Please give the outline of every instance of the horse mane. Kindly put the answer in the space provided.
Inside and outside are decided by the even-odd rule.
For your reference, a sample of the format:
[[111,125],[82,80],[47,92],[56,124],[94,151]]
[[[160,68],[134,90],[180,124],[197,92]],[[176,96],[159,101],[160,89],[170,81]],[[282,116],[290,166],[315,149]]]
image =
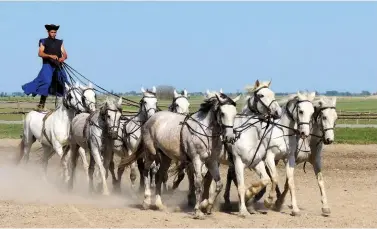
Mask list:
[[103,100],[100,104],[99,102],[99,108],[101,109],[105,107],[107,107],[111,109],[115,109],[122,110],[122,106],[118,104],[115,97],[111,97],[107,96],[104,101]]
[[149,89],[148,89],[143,93],[145,94],[149,94],[156,97],[157,96],[157,92],[154,92]]
[[[211,95],[211,96],[205,99],[203,103],[200,104],[199,112],[207,113],[212,109],[214,109],[215,110],[220,104],[219,100],[217,99],[216,95]],[[220,93],[220,97],[223,99],[227,99],[226,100],[222,105],[227,104],[236,106],[236,103],[229,97],[226,94]]]

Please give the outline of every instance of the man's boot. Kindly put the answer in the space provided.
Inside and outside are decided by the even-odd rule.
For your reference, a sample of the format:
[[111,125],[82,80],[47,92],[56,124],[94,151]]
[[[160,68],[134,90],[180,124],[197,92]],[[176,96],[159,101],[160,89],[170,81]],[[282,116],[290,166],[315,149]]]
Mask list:
[[41,112],[46,112],[49,110],[45,108],[45,104],[47,97],[48,96],[45,96],[41,95],[40,101],[38,105],[37,106],[36,111]]

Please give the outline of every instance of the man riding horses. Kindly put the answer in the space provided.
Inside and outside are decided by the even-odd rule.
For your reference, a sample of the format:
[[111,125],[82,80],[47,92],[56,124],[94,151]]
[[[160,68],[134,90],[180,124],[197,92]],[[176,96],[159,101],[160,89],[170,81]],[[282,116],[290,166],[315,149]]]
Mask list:
[[48,33],[48,37],[39,40],[39,49],[38,56],[42,58],[43,62],[42,68],[39,73],[37,77],[32,81],[22,86],[24,93],[28,95],[32,94],[33,98],[37,95],[41,95],[40,101],[36,109],[38,111],[48,111],[45,108],[45,103],[48,95],[55,95],[60,97],[64,95],[65,91],[65,83],[70,85],[67,79],[66,73],[62,67],[62,63],[67,59],[67,54],[64,48],[63,44],[63,40],[56,39],[56,33],[60,26],[52,24],[49,24],[44,26],[46,27]]

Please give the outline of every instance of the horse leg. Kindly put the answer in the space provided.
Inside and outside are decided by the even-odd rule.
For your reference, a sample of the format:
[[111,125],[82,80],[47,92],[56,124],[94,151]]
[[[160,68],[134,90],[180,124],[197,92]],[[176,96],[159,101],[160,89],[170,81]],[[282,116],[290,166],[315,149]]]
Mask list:
[[[139,170],[140,177],[139,192],[143,192],[143,189],[145,185],[144,183],[144,179],[143,175],[144,171],[144,167],[145,167],[143,158],[139,158],[137,161],[138,170]],[[148,181],[149,183],[149,180]]]
[[230,195],[231,183],[235,174],[235,170],[234,165],[232,165],[228,167],[227,173],[227,177],[225,189],[223,197],[225,201],[225,204],[228,208],[230,205]]
[[95,165],[95,161],[93,156],[92,153],[90,153],[89,164],[88,170],[89,184],[88,183],[89,187],[89,192],[92,193],[94,192],[93,175],[94,175]]
[[98,165],[102,180],[102,194],[104,195],[108,195],[110,194],[107,186],[106,177],[106,171],[103,163],[102,162],[99,149],[95,146],[93,147],[91,147],[91,152],[96,164]]
[[331,213],[330,207],[329,207],[326,194],[324,181],[323,176],[321,171],[322,165],[321,155],[318,152],[316,155],[315,161],[312,163],[317,180],[321,195],[322,209],[322,215],[325,216],[329,216]]
[[19,156],[16,160],[16,165],[18,165],[21,161],[22,159],[26,164],[29,160],[30,150],[32,145],[36,140],[35,138],[29,130],[27,129],[26,131],[25,129],[20,145],[19,153],[20,152]]
[[263,188],[270,182],[270,179],[266,172],[265,165],[263,161],[260,161],[255,167],[253,170],[255,171],[260,178],[260,181],[257,182],[252,184],[246,191],[246,202],[251,198],[253,197]]
[[208,169],[208,171],[211,175],[216,184],[215,194],[209,196],[208,201],[207,209],[207,213],[211,213],[213,206],[214,203],[217,197],[222,190],[223,188],[223,184],[221,181],[221,179],[219,169],[219,164],[218,162],[214,160],[210,160],[206,165]]
[[171,159],[165,155],[165,154],[160,151],[160,157],[161,159],[159,165],[159,169],[156,174],[156,198],[155,202],[156,206],[159,210],[163,210],[166,208],[163,204],[161,198],[161,189],[162,183],[164,179],[163,179],[169,168],[171,163]]
[[[78,154],[78,150],[79,146],[76,144],[70,144],[70,157],[71,161],[70,174],[70,178],[68,182],[68,189],[71,190],[73,189],[73,185],[75,173],[77,162]],[[87,175],[88,177],[88,174]]]
[[202,174],[201,169],[203,164],[201,160],[200,159],[199,155],[197,156],[195,156],[192,161],[194,170],[194,181],[195,191],[196,201],[194,209],[195,213],[194,214],[194,219],[202,219],[204,216],[203,212],[200,210],[200,206],[201,198],[203,192],[202,183],[203,177],[202,179]]
[[[267,151],[267,155],[265,161],[265,162],[267,169],[267,173],[268,175],[271,179],[271,188],[269,194],[269,195],[264,201],[264,203],[265,207],[270,208],[273,204],[273,202],[276,197],[276,188],[278,188],[278,175],[275,164],[274,157],[275,159],[275,155],[270,149],[268,150]],[[264,187],[264,190],[266,190],[266,187]]]
[[89,175],[88,170],[89,166],[88,162],[86,158],[86,154],[85,150],[81,147],[79,147],[78,151],[80,156],[82,160],[84,171],[86,175],[87,182],[89,182]]
[[52,157],[53,153],[53,149],[50,146],[46,145],[42,145],[43,149],[43,154],[41,159],[42,169],[42,178],[46,183],[47,181],[47,172],[48,160]]
[[151,158],[151,155],[147,153],[147,154],[144,159],[144,167],[142,175],[143,173],[144,185],[144,194],[143,209],[147,210],[148,209],[150,208],[151,202],[151,191],[150,172],[150,168],[154,160],[154,158]]
[[275,210],[280,210],[281,208],[288,190],[289,189],[291,195],[292,209],[292,215],[295,216],[300,214],[300,211],[297,205],[296,195],[295,190],[294,179],[293,174],[294,176],[295,156],[294,154],[290,154],[288,158],[288,162],[286,164],[286,174],[287,176],[286,181],[285,188],[283,192],[276,202],[275,205]]
[[159,169],[160,165],[160,163],[156,163],[156,161],[152,161],[154,162],[152,163],[150,171],[151,175],[151,188],[156,188],[156,175]]
[[118,180],[115,175],[115,165],[113,160],[111,160],[109,165],[109,169],[112,177],[113,191],[118,193],[122,192],[120,190],[120,181],[118,184]]
[[200,208],[204,213],[210,214],[211,213],[207,211],[207,209],[209,205],[209,200],[208,200],[210,195],[210,191],[212,182],[213,179],[211,174],[208,170],[204,177],[203,184],[203,193],[201,197],[201,201]]

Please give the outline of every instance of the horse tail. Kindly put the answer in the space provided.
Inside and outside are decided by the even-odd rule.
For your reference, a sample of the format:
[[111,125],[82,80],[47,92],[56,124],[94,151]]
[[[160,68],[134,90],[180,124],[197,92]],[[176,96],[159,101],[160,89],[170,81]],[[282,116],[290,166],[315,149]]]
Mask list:
[[141,138],[137,148],[135,152],[136,153],[133,153],[129,156],[122,157],[120,162],[117,168],[124,167],[124,168],[130,165],[137,160],[143,155],[144,151],[143,141],[141,137],[139,138]]

